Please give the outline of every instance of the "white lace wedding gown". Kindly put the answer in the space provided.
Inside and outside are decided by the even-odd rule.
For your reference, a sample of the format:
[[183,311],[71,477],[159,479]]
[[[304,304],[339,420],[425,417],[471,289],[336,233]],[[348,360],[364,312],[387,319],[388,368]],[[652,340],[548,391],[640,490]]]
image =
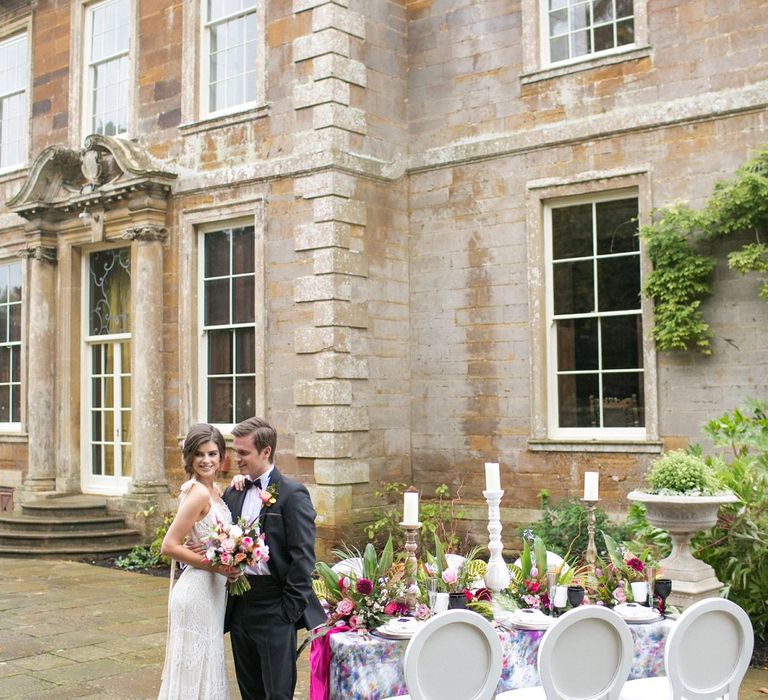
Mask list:
[[[226,577],[189,566],[185,569],[174,586],[169,601],[169,625],[165,664],[158,700],[229,700],[230,696],[225,662],[223,629],[226,601]],[[189,540],[201,541],[216,519],[225,523],[231,523],[231,515],[225,503],[212,500],[208,513],[194,525],[189,534]],[[195,481],[193,478],[182,485],[179,501],[183,501]]]

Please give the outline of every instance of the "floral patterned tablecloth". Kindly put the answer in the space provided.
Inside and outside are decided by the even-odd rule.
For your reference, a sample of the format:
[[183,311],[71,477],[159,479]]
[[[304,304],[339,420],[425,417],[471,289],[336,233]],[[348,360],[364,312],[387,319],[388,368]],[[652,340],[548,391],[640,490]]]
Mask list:
[[[407,694],[402,663],[407,641],[387,640],[367,633],[345,632],[332,635],[331,639],[330,700],[376,700]],[[503,656],[502,674],[497,692],[538,685],[539,679],[536,667],[536,658],[543,631],[514,630],[498,627],[497,631],[502,642]],[[630,624],[635,645],[633,663],[630,679],[663,675],[664,642],[673,623],[670,619],[651,624]]]

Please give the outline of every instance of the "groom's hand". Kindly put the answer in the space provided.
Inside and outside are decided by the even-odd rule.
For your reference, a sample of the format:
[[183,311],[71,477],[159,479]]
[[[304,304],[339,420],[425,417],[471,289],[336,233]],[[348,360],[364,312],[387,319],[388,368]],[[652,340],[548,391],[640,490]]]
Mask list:
[[196,554],[203,556],[207,550],[206,546],[202,542],[196,541],[189,542],[189,541],[184,544],[187,548]]

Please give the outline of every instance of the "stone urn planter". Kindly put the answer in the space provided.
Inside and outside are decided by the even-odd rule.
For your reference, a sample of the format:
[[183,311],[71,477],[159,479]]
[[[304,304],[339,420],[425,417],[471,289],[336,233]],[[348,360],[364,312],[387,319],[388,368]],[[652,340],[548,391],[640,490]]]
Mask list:
[[690,547],[691,538],[698,531],[710,528],[716,524],[719,508],[722,504],[735,502],[739,499],[732,493],[708,496],[659,495],[633,490],[627,497],[631,501],[643,503],[646,507],[646,518],[651,525],[667,531],[672,537],[672,549],[670,556],[658,563],[664,577],[672,580],[672,592],[667,602],[675,606],[684,608],[700,599],[717,596],[722,585],[718,580],[712,567],[692,555]]

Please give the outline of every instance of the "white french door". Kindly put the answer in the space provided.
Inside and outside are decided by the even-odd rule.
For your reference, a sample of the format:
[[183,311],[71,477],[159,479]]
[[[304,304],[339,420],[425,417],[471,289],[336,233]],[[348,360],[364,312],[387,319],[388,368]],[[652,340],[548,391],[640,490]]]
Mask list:
[[130,247],[91,252],[86,258],[84,268],[84,337],[82,363],[83,388],[82,393],[83,420],[82,425],[82,489],[84,493],[121,494],[128,490],[131,478],[131,403],[130,262]]

